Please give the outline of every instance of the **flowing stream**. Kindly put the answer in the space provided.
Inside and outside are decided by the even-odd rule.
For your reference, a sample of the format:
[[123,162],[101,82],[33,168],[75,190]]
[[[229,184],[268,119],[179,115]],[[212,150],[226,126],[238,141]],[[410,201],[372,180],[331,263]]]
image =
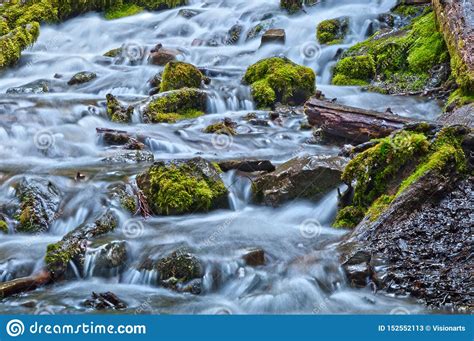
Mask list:
[[[118,152],[100,144],[96,132],[97,127],[118,129],[147,136],[146,142],[156,160],[182,159],[200,156],[212,160],[234,159],[244,157],[268,159],[277,165],[299,155],[337,154],[339,148],[308,143],[312,132],[299,130],[303,115],[296,113],[277,124],[251,126],[242,118],[251,111],[265,119],[267,112],[255,111],[248,88],[240,83],[247,66],[265,57],[283,55],[298,63],[312,67],[317,73],[317,86],[329,98],[336,97],[341,103],[384,111],[389,106],[396,114],[433,120],[441,111],[437,103],[418,98],[387,96],[364,92],[356,87],[330,86],[331,70],[340,51],[367,37],[370,25],[377,27],[379,14],[390,11],[396,0],[327,0],[292,17],[280,10],[278,0],[209,0],[192,2],[187,8],[199,13],[190,19],[177,14],[182,8],[152,13],[145,13],[109,22],[96,13],[83,16],[59,25],[43,26],[38,42],[25,52],[18,66],[3,73],[0,78],[0,204],[7,205],[14,196],[13,183],[27,173],[53,180],[65,194],[62,214],[47,233],[28,235],[13,233],[0,236],[0,282],[29,275],[42,267],[46,246],[81,224],[91,220],[107,206],[113,205],[107,198],[108,187],[135,175],[145,168],[146,164],[103,163],[103,159]],[[233,313],[387,313],[399,309],[420,313],[424,308],[411,300],[373,292],[370,287],[363,289],[350,289],[340,268],[336,246],[346,232],[329,227],[338,209],[336,188],[317,203],[296,200],[276,209],[252,205],[249,181],[230,171],[223,176],[230,191],[229,200],[232,209],[200,214],[142,219],[131,217],[117,205],[115,209],[123,227],[93,243],[88,251],[85,274],[76,273],[71,279],[0,302],[1,313],[71,313],[89,311],[81,304],[92,292],[112,291],[127,303],[129,313]],[[149,89],[148,80],[163,68],[147,64],[145,54],[158,43],[183,51],[182,59],[206,70],[212,81],[208,86],[210,113],[197,119],[174,124],[146,125],[135,115],[133,124],[120,126],[105,118],[105,94],[110,93],[129,103],[147,98]],[[156,286],[157,273],[137,269],[137,264],[145,257],[160,258],[179,248],[188,249],[203,262],[205,271],[202,295],[181,294]],[[126,240],[128,252],[127,269],[122,273],[96,274],[94,249],[111,240]],[[341,16],[350,17],[350,32],[341,45],[321,46],[316,45],[315,28],[320,21]],[[286,44],[260,46],[260,38],[246,40],[247,32],[262,20],[269,27],[286,29]],[[213,135],[201,133],[205,126],[226,116],[238,122],[238,136],[215,142]],[[52,92],[39,94],[6,94],[7,89],[38,80],[49,80]],[[240,257],[244,249],[262,247],[267,257],[266,266],[247,267]],[[66,84],[72,75],[81,71],[95,72],[98,77],[91,82],[71,87]],[[241,38],[233,44],[220,44],[235,23],[244,26]],[[122,46],[127,50],[127,58],[120,60],[103,57],[105,52]],[[87,182],[74,182],[74,176],[79,171],[87,176]],[[316,221],[323,226],[317,230],[307,229]],[[192,41],[212,41],[216,44],[197,44]]]

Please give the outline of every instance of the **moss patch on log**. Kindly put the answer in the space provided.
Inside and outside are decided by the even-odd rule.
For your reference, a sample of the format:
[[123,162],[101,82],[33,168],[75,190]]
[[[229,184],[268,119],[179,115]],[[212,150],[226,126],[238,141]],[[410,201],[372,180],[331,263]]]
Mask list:
[[468,131],[462,127],[454,126],[441,129],[430,142],[427,133],[403,130],[390,137],[378,140],[378,144],[357,155],[347,166],[342,176],[343,181],[354,186],[354,197],[351,205],[340,210],[333,225],[335,227],[355,227],[365,216],[374,222],[392,202],[396,198],[419,179],[430,171],[442,172],[448,165],[454,165],[458,173],[464,173],[466,169],[466,158],[462,146],[462,142]]

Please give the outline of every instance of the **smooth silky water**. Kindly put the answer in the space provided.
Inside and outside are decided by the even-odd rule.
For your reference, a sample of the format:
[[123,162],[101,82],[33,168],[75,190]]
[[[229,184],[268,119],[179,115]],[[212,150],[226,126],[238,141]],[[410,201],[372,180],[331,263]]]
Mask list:
[[[255,112],[248,87],[241,84],[242,76],[249,65],[265,57],[285,55],[297,63],[312,67],[317,73],[317,86],[330,98],[336,98],[341,103],[384,111],[390,107],[396,114],[433,120],[441,111],[437,103],[418,98],[387,96],[364,92],[358,87],[339,87],[329,85],[336,54],[366,37],[370,23],[377,24],[376,17],[394,6],[396,0],[327,0],[322,4],[306,8],[305,13],[289,16],[279,10],[279,0],[244,1],[240,0],[192,1],[188,7],[202,12],[189,20],[177,15],[180,9],[138,15],[108,22],[97,14],[82,16],[59,25],[43,26],[38,42],[24,53],[19,65],[3,73],[0,79],[0,154],[1,166],[0,204],[9,204],[15,193],[10,185],[27,173],[52,179],[65,194],[62,215],[56,220],[48,233],[33,235],[9,234],[0,237],[0,282],[28,275],[42,268],[46,246],[84,222],[91,221],[107,207],[113,206],[122,224],[136,224],[134,231],[120,229],[93,243],[87,255],[84,275],[77,272],[71,279],[0,302],[1,313],[76,313],[89,311],[81,304],[92,292],[112,291],[127,303],[129,313],[241,314],[262,313],[290,314],[303,313],[390,313],[402,307],[402,311],[421,312],[424,308],[411,300],[374,292],[370,286],[365,289],[348,288],[338,260],[337,245],[346,232],[329,227],[337,209],[337,189],[333,190],[317,203],[295,200],[277,209],[252,205],[250,182],[231,171],[223,176],[230,191],[229,200],[231,209],[176,217],[133,218],[107,198],[108,185],[139,173],[146,165],[107,164],[100,160],[118,151],[106,150],[98,141],[96,127],[125,130],[147,136],[146,142],[157,160],[182,159],[200,156],[213,160],[247,157],[269,159],[278,164],[300,155],[338,154],[338,148],[307,143],[312,133],[298,130],[301,117],[284,118],[283,123],[259,128],[248,124],[241,118],[249,112]],[[200,118],[175,124],[148,125],[140,123],[139,114],[135,113],[133,124],[119,125],[105,119],[105,94],[111,93],[130,103],[146,99],[149,89],[147,81],[163,68],[146,64],[145,54],[158,43],[183,51],[182,59],[210,71],[212,82],[207,87],[210,113]],[[156,259],[177,249],[189,250],[203,262],[205,270],[202,295],[180,294],[156,286],[157,273],[135,270],[140,261],[149,256]],[[126,240],[128,249],[127,269],[121,274],[111,273],[105,278],[94,275],[95,247],[110,240]],[[351,19],[350,33],[341,45],[319,47],[315,41],[315,28],[322,20],[348,15]],[[246,32],[270,13],[273,27],[286,29],[287,41],[285,45],[266,45],[260,48],[260,39],[245,41]],[[216,144],[212,135],[201,133],[205,125],[228,116],[238,122],[239,135],[231,139],[225,136]],[[36,95],[7,95],[5,90],[40,79],[52,81],[54,92]],[[193,40],[220,39],[237,22],[244,26],[242,37],[235,45],[210,46],[192,46]],[[267,265],[254,268],[246,266],[241,259],[242,250],[258,246],[266,251]],[[99,76],[93,82],[68,88],[66,81],[79,71],[93,71]],[[129,58],[118,64],[103,56],[106,51],[125,45]],[[79,171],[87,175],[88,181],[76,183],[73,176]],[[43,136],[51,147],[39,150],[37,140]],[[313,229],[319,222],[323,227]]]

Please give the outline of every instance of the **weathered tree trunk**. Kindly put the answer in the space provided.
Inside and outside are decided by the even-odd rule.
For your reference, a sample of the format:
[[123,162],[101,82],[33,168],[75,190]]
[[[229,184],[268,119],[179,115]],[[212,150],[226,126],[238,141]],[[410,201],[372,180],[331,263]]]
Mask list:
[[357,108],[322,100],[312,97],[306,102],[304,111],[307,116],[309,124],[320,128],[324,136],[328,136],[341,139],[351,143],[363,143],[375,138],[385,137],[395,130],[401,129],[405,124],[417,122],[415,120],[395,115],[387,112],[385,113]]
[[474,13],[474,6],[470,0],[464,1],[458,0],[454,1],[432,0],[433,5],[440,28],[444,36],[452,60],[451,64],[452,70],[458,84],[467,91],[474,91],[474,25],[473,21]]
[[27,277],[16,279],[8,282],[0,283],[0,298],[4,298],[20,293],[33,290],[50,282],[52,277],[48,271],[42,271],[35,275]]

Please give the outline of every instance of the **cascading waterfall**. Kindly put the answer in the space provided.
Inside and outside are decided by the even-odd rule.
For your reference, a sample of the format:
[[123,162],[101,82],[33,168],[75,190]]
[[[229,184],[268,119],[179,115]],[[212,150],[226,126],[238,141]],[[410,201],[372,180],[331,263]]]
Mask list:
[[[107,198],[109,184],[141,172],[140,165],[107,164],[101,160],[115,151],[106,150],[98,141],[95,129],[99,127],[123,130],[141,136],[157,160],[184,159],[200,156],[212,160],[236,159],[246,157],[270,160],[276,164],[301,155],[337,154],[337,148],[306,143],[312,133],[299,130],[301,116],[295,114],[281,124],[271,123],[267,126],[248,125],[242,118],[250,112],[264,118],[268,113],[255,110],[248,87],[242,83],[243,74],[248,66],[263,58],[282,55],[316,70],[318,87],[329,97],[337,97],[341,103],[382,110],[388,106],[401,115],[430,118],[441,111],[435,102],[365,93],[355,87],[330,86],[331,68],[339,51],[365,38],[370,24],[395,4],[396,0],[328,0],[297,15],[289,16],[279,9],[279,0],[210,0],[193,2],[186,8],[198,11],[198,15],[188,19],[178,15],[181,8],[108,21],[97,14],[88,14],[61,24],[43,27],[37,43],[25,52],[18,66],[7,70],[0,79],[0,158],[2,162],[0,205],[9,206],[15,199],[10,177],[32,174],[44,177],[54,177],[66,194],[62,216],[53,222],[50,231],[32,236],[10,234],[0,238],[0,282],[16,277],[29,275],[43,266],[45,247],[82,224],[89,222],[100,209],[110,204]],[[423,309],[408,301],[371,293],[369,288],[358,290],[348,288],[340,269],[336,245],[345,232],[329,227],[337,208],[337,191],[333,191],[316,203],[297,200],[278,208],[258,207],[251,204],[251,181],[231,170],[222,176],[229,190],[230,210],[171,217],[150,217],[139,224],[138,232],[131,234],[122,227],[132,216],[119,208],[121,227],[98,243],[125,239],[127,246],[127,265],[125,270],[96,275],[97,245],[91,245],[82,266],[74,263],[74,271],[67,280],[47,289],[12,298],[2,303],[4,312],[23,313],[31,310],[24,302],[33,300],[52,302],[58,311],[85,311],[81,303],[92,291],[112,291],[128,303],[131,310],[146,302],[157,313],[385,313],[402,304],[415,312]],[[144,55],[158,43],[183,51],[182,60],[195,64],[213,80],[205,89],[209,93],[208,114],[195,120],[172,124],[148,125],[141,122],[137,112],[131,125],[114,124],[105,118],[105,95],[110,92],[129,104],[148,98],[148,80],[163,69],[148,64]],[[176,293],[157,286],[159,274],[156,270],[142,270],[139,265],[147,258],[156,260],[179,248],[190,249],[204,264],[203,294],[199,296]],[[340,45],[320,46],[315,42],[315,28],[320,21],[342,16],[350,17],[350,33]],[[262,20],[271,27],[285,29],[287,37],[286,45],[260,45],[260,38],[246,40],[248,32]],[[202,133],[204,127],[223,118],[230,118],[237,122],[238,137],[225,137],[225,145],[216,144],[211,135]],[[41,79],[49,81],[50,93],[13,95],[6,93],[8,89]],[[241,256],[249,248],[262,248],[268,264],[255,268],[246,265]],[[65,83],[73,74],[85,70],[97,73],[97,79],[87,84],[70,87]],[[236,43],[211,46],[206,41],[222,41],[231,27],[237,23],[243,26],[242,35]],[[102,57],[106,51],[123,46],[133,55],[123,61]],[[317,233],[308,236],[302,228],[308,222],[319,222]],[[88,177],[83,183],[72,180],[78,171],[85,173]]]

